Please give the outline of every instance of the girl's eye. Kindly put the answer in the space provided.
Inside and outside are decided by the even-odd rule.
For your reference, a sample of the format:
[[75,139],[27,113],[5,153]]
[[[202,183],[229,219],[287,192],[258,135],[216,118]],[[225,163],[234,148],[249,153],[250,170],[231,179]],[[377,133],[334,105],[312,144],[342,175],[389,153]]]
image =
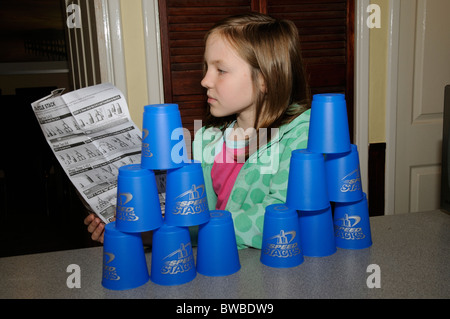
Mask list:
[[218,73],[221,74],[223,74],[227,72],[221,69],[218,69]]

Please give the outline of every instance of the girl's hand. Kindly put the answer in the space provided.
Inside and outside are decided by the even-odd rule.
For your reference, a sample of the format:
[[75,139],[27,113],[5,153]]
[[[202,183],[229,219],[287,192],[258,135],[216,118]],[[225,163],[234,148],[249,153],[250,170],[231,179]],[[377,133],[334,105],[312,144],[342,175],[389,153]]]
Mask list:
[[91,213],[84,220],[84,224],[88,226],[87,231],[92,234],[91,235],[92,240],[97,241],[103,244],[104,238],[104,229],[105,225],[95,214]]

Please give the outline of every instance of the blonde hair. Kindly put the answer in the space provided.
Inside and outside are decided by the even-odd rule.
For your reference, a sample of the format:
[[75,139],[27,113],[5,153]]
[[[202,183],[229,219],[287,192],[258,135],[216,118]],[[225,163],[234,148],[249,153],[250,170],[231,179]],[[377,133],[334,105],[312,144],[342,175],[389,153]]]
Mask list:
[[[251,66],[253,84],[257,93],[256,100],[256,116],[254,127],[257,131],[261,128],[276,128],[291,121],[310,107],[310,95],[301,55],[300,42],[297,29],[294,23],[288,20],[278,20],[263,14],[255,13],[229,17],[216,24],[206,35],[205,42],[211,34],[218,34],[228,41],[240,56]],[[235,116],[217,118],[211,115],[208,106],[206,121],[206,127],[212,126],[224,129],[234,120]],[[258,87],[258,81],[259,75],[263,78],[266,90],[262,92]]]

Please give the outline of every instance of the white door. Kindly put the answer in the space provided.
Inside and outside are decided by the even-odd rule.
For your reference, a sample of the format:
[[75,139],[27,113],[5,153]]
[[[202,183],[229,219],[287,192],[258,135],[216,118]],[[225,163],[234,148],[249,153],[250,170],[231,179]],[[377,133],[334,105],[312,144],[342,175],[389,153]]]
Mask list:
[[400,4],[398,59],[396,150],[395,177],[395,213],[404,213],[439,209],[440,199],[441,149],[442,140],[444,92],[445,85],[450,84],[450,0],[402,0]]

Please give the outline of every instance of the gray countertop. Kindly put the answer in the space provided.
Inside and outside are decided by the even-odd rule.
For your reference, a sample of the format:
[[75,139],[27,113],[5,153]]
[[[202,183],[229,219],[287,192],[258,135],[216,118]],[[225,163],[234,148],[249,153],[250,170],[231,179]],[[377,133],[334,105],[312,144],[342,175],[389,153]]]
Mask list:
[[[270,268],[260,263],[260,251],[255,249],[240,250],[241,271],[226,277],[207,277],[200,274],[192,281],[184,285],[168,287],[155,284],[150,281],[141,287],[124,291],[114,291],[103,288],[101,284],[102,272],[102,247],[0,258],[0,298],[52,298],[123,298],[230,299],[350,298],[450,298],[450,215],[440,211],[372,217],[371,222],[373,245],[365,250],[350,250],[338,249],[336,253],[327,257],[317,258],[305,257],[303,263],[295,268],[283,269]],[[81,288],[68,288],[66,282],[71,273],[67,272],[67,267],[72,264],[79,265],[81,272]],[[368,288],[366,281],[373,273],[366,268],[374,264],[378,265],[380,270],[381,288]],[[148,266],[150,270],[151,252],[146,254]]]

